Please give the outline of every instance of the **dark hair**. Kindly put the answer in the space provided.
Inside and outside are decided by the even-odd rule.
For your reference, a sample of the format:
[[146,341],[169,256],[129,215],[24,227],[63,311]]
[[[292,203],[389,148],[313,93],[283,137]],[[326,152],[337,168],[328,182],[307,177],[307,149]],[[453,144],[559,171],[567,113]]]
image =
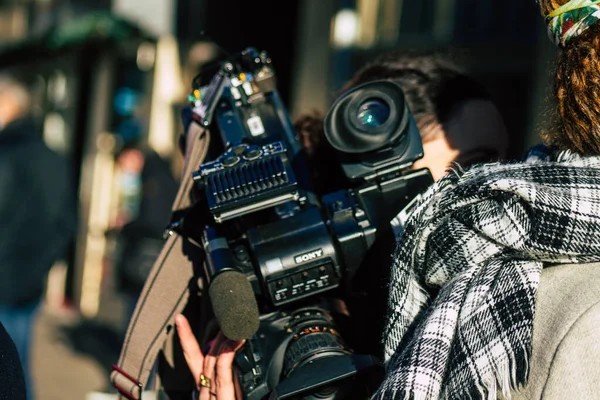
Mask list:
[[[552,127],[541,135],[545,142],[562,150],[567,149],[583,155],[595,155],[600,154],[600,24],[596,23],[580,36],[567,42],[564,47],[559,53],[556,65],[554,89],[556,104]],[[566,3],[566,0],[540,0],[541,9],[544,16]]]
[[334,150],[327,140],[324,133],[324,120],[325,116],[319,111],[314,110],[310,113],[305,114],[296,119],[294,126],[298,135],[309,164],[310,180],[314,192],[319,195],[342,189],[348,186],[348,182],[336,158]]
[[[477,99],[490,99],[488,92],[478,83],[470,78],[451,62],[438,56],[413,53],[390,52],[379,57],[359,70],[335,97],[357,86],[371,81],[384,79],[396,81],[403,89],[409,106],[421,133],[423,142],[436,139],[433,135],[435,131],[427,128],[435,124],[442,125],[449,120],[453,109],[468,100]],[[323,127],[324,116],[320,112],[314,111],[298,118],[294,124],[309,159],[316,165],[312,178],[317,193],[344,187],[346,182],[335,161],[335,153],[325,138]]]
[[343,87],[342,92],[367,82],[382,79],[392,80],[400,85],[404,92],[409,106],[422,135],[422,140],[426,142],[434,138],[427,136],[430,130],[424,129],[434,124],[443,124],[448,121],[454,108],[468,100],[479,99],[489,100],[490,96],[483,86],[463,73],[459,68],[448,60],[435,55],[422,55],[414,53],[403,53],[393,52],[384,55],[364,67]]

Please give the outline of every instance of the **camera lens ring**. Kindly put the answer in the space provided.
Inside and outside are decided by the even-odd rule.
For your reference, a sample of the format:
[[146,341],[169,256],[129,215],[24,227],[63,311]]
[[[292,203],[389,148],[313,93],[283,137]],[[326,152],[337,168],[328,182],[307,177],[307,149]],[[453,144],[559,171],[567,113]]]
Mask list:
[[346,354],[350,351],[345,344],[334,325],[332,317],[328,313],[323,310],[311,308],[308,308],[295,311],[287,328],[294,332],[294,336],[288,345],[285,353],[284,366],[284,373],[287,375],[306,364],[317,358],[335,356]]
[[[410,112],[407,106],[403,90],[396,82],[385,80],[380,80],[366,83],[350,90],[338,98],[330,110],[325,120],[325,134],[328,141],[336,150],[348,154],[363,154],[377,151],[381,149],[399,142],[405,135],[409,126]],[[380,126],[365,128],[364,121],[359,118],[359,111],[367,101],[375,99],[390,108],[390,112],[385,121]]]
[[[398,124],[398,105],[403,105],[386,93],[382,91],[367,90],[367,91],[357,93],[357,95],[350,99],[344,113],[344,117],[350,124],[352,134],[366,142],[375,141],[377,135],[388,132]],[[366,102],[376,100],[386,105],[390,110],[389,114],[384,123],[376,127],[368,129],[364,129],[364,125],[358,116],[361,108]]]

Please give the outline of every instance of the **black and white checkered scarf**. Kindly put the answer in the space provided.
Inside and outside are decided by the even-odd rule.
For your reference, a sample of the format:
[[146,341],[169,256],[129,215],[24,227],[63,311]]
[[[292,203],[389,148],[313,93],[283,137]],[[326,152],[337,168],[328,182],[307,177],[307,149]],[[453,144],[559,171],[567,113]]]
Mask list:
[[379,399],[496,399],[499,393],[510,399],[510,391],[526,383],[529,371],[536,293],[541,270],[545,264],[594,262],[600,260],[600,157],[583,158],[563,152],[552,161],[540,160],[518,164],[491,164],[476,166],[466,171],[455,170],[429,189],[409,214],[404,233],[399,238],[392,268],[388,304],[388,320],[383,339],[387,364],[386,378],[375,397]]

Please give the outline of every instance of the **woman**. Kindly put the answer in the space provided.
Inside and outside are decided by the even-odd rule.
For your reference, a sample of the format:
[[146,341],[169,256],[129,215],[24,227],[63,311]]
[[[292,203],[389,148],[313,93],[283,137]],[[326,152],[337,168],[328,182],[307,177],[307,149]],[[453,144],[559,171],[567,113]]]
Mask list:
[[[598,92],[600,81],[600,7],[596,0],[539,0],[554,42],[562,49],[557,63],[555,92],[558,104],[555,127],[545,134],[545,141],[556,148],[528,163],[480,165],[466,171],[456,170],[435,184],[412,211],[396,251],[389,291],[388,319],[384,339],[388,373],[376,397],[388,399],[404,398],[447,399],[511,397],[511,392],[525,385],[525,398],[561,399],[566,398],[597,398],[600,393],[597,334],[599,287],[594,281],[575,289],[571,284],[551,282],[559,291],[538,296],[538,282],[558,267],[564,278],[585,269],[591,278],[600,267],[600,105]],[[568,329],[563,341],[549,350],[543,336],[565,335],[560,315],[580,315],[573,320],[576,329]],[[553,294],[578,305],[578,310],[544,310]],[[537,299],[546,321],[533,323]],[[581,309],[581,291],[592,297]],[[562,344],[567,344],[572,355],[565,354]],[[560,290],[577,290],[566,297]],[[553,320],[561,326],[547,325],[548,320]]]

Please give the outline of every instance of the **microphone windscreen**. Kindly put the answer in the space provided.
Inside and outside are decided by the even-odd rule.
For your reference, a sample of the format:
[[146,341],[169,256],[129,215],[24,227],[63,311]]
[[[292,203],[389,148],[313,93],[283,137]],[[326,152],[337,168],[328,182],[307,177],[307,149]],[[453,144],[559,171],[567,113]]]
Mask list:
[[211,301],[214,314],[225,337],[232,340],[250,339],[257,331],[259,327],[259,314],[258,307],[255,296],[250,283],[244,274],[240,272],[229,270],[218,274],[213,279],[209,286],[209,296]]

